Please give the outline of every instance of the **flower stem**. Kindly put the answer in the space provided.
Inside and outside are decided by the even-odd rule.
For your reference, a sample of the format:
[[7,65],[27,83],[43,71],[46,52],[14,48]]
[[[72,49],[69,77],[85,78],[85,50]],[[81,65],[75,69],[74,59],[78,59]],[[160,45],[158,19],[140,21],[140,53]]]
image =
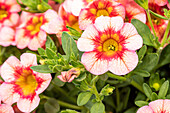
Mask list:
[[98,77],[97,75],[95,78],[95,80],[93,80],[93,84],[92,87],[91,92],[94,92],[92,93],[96,96],[96,100],[101,102],[101,100],[98,92],[96,86],[96,81]]
[[146,10],[146,11],[149,23],[151,27],[154,34],[155,39],[157,37],[156,34],[153,24],[151,18],[149,11],[149,9]]
[[117,99],[116,97],[117,105],[118,107],[120,104],[120,93],[118,87],[116,87],[116,95]]
[[143,93],[144,93],[142,86],[138,84],[138,83],[133,80],[131,80],[129,78],[124,77],[112,74],[112,73],[109,72],[107,73],[109,77],[117,79],[123,81],[128,81],[130,80],[130,82],[130,84],[136,88]]
[[167,41],[168,33],[169,35],[170,25],[170,21],[168,21],[168,24],[165,32],[162,40],[161,47],[163,47]]

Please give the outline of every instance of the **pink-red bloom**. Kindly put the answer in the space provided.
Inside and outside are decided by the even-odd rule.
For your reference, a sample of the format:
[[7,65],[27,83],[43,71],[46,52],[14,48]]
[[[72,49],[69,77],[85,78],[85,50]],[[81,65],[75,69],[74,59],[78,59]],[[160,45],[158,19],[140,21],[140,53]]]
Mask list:
[[20,62],[16,57],[12,56],[7,59],[4,63],[1,68],[1,75],[5,82],[2,83],[0,87],[0,95],[4,103],[11,105],[16,102],[17,102],[17,107],[23,112],[30,112],[32,111],[38,106],[40,99],[38,95],[44,91],[48,86],[51,80],[52,79],[50,74],[44,74],[36,72],[35,72],[29,68],[32,66],[38,65],[37,64],[36,55],[29,53],[25,53],[20,56],[21,60]]
[[122,18],[120,16],[116,17],[105,17],[101,16],[96,19],[95,24],[93,24],[87,27],[80,38],[79,38],[77,43],[79,51],[83,51],[86,53],[83,53],[81,60],[87,70],[92,73],[96,75],[99,75],[104,73],[108,71],[108,70],[117,75],[123,75],[128,73],[134,69],[138,63],[138,57],[135,51],[136,50],[142,47],[143,41],[142,39],[135,28],[131,23],[124,23]]
[[19,5],[17,4],[16,0],[0,0],[0,45],[4,46],[15,45],[15,28],[18,23],[19,19],[19,14],[17,13],[21,10]]
[[70,82],[74,80],[74,78],[77,78],[80,74],[80,70],[75,68],[73,68],[68,71],[61,72],[61,75],[57,76],[61,81],[66,82]]
[[57,13],[53,10],[50,9],[45,12],[46,13],[36,14],[32,14],[24,12],[22,12],[21,18],[21,22],[22,24],[17,28],[16,33],[16,45],[19,49],[23,49],[23,48],[27,47],[32,50],[37,50],[39,48],[44,46],[46,41],[46,33],[53,34],[59,33],[58,32],[60,28],[60,23],[55,19],[59,17],[58,16]]
[[123,18],[125,18],[125,10],[123,5],[119,3],[114,1],[115,0],[94,0],[94,1],[89,3],[85,8],[81,10],[79,17],[79,25],[80,29],[84,30],[88,25],[89,27],[89,25],[94,23],[96,18],[100,16],[110,16],[108,17],[121,16]]
[[137,113],[170,113],[170,100],[166,99],[165,100],[161,99],[157,100],[156,100],[149,103],[149,106],[144,106],[139,109],[138,109]]

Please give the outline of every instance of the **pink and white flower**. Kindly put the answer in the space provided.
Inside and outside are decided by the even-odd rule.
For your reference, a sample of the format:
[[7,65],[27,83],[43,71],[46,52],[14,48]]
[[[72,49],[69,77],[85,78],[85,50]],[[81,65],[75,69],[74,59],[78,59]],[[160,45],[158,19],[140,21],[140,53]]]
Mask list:
[[84,65],[87,70],[93,74],[98,75],[102,74],[108,71],[108,70],[117,75],[123,75],[128,73],[134,69],[137,66],[138,62],[138,57],[135,51],[136,50],[142,47],[143,41],[142,39],[135,28],[131,23],[124,23],[122,18],[120,16],[116,17],[105,17],[101,16],[96,19],[95,23],[87,27],[80,38],[78,40],[77,45],[79,50],[84,52],[81,58],[81,61]]
[[0,0],[0,45],[4,46],[15,45],[15,28],[17,25],[19,20],[19,16],[18,12],[22,11],[21,10],[20,7],[17,3],[16,0]]
[[80,29],[84,30],[88,25],[89,27],[89,25],[94,23],[96,18],[100,16],[107,16],[111,17],[120,16],[124,19],[125,17],[125,9],[123,5],[119,3],[114,1],[115,0],[94,0],[94,1],[89,3],[85,8],[81,10],[79,17],[79,25]]
[[61,22],[60,24],[59,21],[57,21],[58,16],[56,12],[53,10],[50,9],[45,12],[46,13],[36,14],[32,14],[24,12],[22,12],[21,19],[22,24],[17,28],[16,33],[16,46],[20,49],[25,49],[23,48],[27,47],[32,50],[37,50],[39,48],[44,46],[46,41],[46,33],[50,34],[54,34],[58,33],[61,27],[60,26]]
[[29,53],[25,53],[20,56],[21,61],[19,61],[16,57],[12,56],[7,59],[4,63],[1,68],[1,75],[4,80],[0,87],[0,95],[4,103],[11,105],[16,102],[17,102],[17,107],[23,112],[30,112],[34,110],[38,105],[40,101],[40,99],[38,95],[44,91],[48,86],[51,80],[52,79],[50,74],[44,74],[36,72],[35,72],[29,68],[32,66],[38,65],[37,64],[36,55]]
[[12,107],[10,105],[6,104],[0,104],[0,113],[14,113],[14,111]]
[[162,100],[164,99],[158,99],[160,100],[156,100],[149,103],[149,106],[144,106],[138,109],[137,113],[170,113],[170,100],[168,99]]

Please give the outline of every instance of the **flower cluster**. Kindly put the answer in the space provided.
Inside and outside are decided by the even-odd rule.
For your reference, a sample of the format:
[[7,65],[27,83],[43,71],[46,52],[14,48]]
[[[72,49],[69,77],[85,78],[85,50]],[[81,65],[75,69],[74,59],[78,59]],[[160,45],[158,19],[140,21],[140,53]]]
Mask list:
[[31,112],[37,112],[58,113],[56,112],[67,113],[78,112],[97,113],[114,112],[119,113],[123,112],[138,113],[170,113],[170,92],[169,85],[170,43],[170,4],[169,0],[0,0],[0,113]]

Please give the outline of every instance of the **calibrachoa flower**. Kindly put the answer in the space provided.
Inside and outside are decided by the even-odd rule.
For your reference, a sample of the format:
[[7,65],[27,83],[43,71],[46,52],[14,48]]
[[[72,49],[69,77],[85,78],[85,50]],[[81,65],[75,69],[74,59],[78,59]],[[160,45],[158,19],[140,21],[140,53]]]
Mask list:
[[2,97],[2,101],[10,105],[16,102],[17,102],[17,107],[23,112],[30,112],[36,108],[38,106],[40,99],[38,95],[44,91],[48,86],[51,80],[52,79],[50,74],[44,74],[32,71],[30,68],[32,66],[37,65],[36,55],[29,53],[25,53],[20,56],[21,60],[20,62],[16,57],[12,56],[7,59],[4,63],[1,68],[1,75],[5,82],[2,83],[0,87],[0,96]]
[[15,38],[14,40],[15,32],[15,28],[18,23],[19,19],[19,14],[17,13],[21,10],[19,5],[17,4],[16,0],[0,0],[0,45],[4,46],[15,45]]
[[138,113],[170,113],[170,100],[166,99],[165,100],[161,99],[157,100],[156,100],[149,103],[149,106],[144,106],[140,108],[137,112]]
[[17,28],[16,33],[16,44],[19,49],[22,49],[28,46],[28,48],[32,50],[36,50],[41,47],[43,47],[46,41],[46,32],[50,34],[57,34],[61,27],[58,25],[60,25],[59,21],[56,21],[58,17],[57,13],[53,10],[50,9],[45,12],[46,13],[36,14],[31,14],[24,12],[23,13],[21,16],[21,20],[22,24]]
[[116,17],[106,17],[100,16],[102,17],[97,18],[94,24],[86,28],[81,37],[77,42],[78,48],[81,51],[85,51],[82,56],[81,61],[84,65],[87,70],[93,74],[98,75],[102,74],[108,71],[108,70],[117,75],[123,75],[128,73],[134,69],[138,63],[138,57],[135,51],[136,50],[142,47],[143,41],[139,34],[137,32],[134,26],[130,23],[124,23],[122,18],[120,16]]
[[68,71],[61,72],[61,75],[57,76],[61,81],[66,82],[71,82],[71,81],[75,79],[73,78],[77,78],[80,74],[80,70],[76,68],[73,68]]
[[0,104],[0,113],[14,113],[14,111],[12,107],[10,105],[6,104]]
[[96,18],[100,16],[110,16],[108,17],[121,16],[123,18],[125,18],[125,10],[123,5],[119,3],[114,1],[115,0],[94,0],[94,1],[89,3],[87,7],[81,10],[79,17],[79,25],[80,29],[84,30],[88,25],[89,27],[89,25],[94,23]]
[[[156,32],[157,37],[158,35],[159,41],[161,41],[164,33],[166,29],[168,24],[168,20],[164,20],[157,17],[151,14],[151,17],[154,28]],[[156,13],[160,14],[160,15],[164,16],[164,11],[163,10],[164,6],[162,6],[159,4],[157,4],[155,0],[149,0],[149,9]],[[151,27],[148,20],[147,22],[146,22],[146,23],[149,27],[151,30],[152,31]]]

